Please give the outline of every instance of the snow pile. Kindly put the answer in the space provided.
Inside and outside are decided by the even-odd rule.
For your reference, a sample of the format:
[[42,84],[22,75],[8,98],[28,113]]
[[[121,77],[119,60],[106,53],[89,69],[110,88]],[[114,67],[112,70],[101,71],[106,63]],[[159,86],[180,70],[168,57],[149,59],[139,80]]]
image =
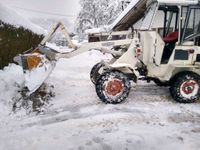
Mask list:
[[[0,70],[0,114],[12,113],[11,112],[11,111],[13,99],[14,98],[16,97],[19,89],[22,84],[23,84],[24,80],[23,71],[21,67],[14,64],[10,64],[7,68],[6,66],[3,70]],[[8,111],[5,111],[6,110]]]
[[13,25],[17,27],[21,27],[21,26],[32,31],[37,34],[46,34],[46,32],[40,27],[32,23],[32,22],[18,14],[17,12],[10,8],[6,6],[0,2],[0,20],[1,20],[6,23]]

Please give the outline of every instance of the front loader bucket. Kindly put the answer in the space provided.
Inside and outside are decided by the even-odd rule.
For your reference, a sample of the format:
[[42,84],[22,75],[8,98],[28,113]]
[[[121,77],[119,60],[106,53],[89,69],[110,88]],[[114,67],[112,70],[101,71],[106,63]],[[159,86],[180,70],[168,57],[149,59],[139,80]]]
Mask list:
[[[48,58],[47,55],[44,50],[46,48],[42,47],[44,48],[38,48],[33,51],[30,53],[19,55],[14,58],[14,61],[21,65],[23,69],[25,79],[24,86],[27,90],[28,90],[26,94],[29,95],[36,91],[44,82],[49,76],[55,67],[56,61],[55,59]],[[53,50],[51,54],[57,55],[56,54]],[[48,49],[48,53],[52,50]],[[39,51],[42,50],[43,52]]]
[[57,60],[65,56],[65,58],[71,57],[76,54],[80,52],[79,51],[72,54],[61,53],[47,46],[47,42],[51,41],[51,40],[54,36],[57,30],[60,29],[63,33],[65,36],[67,42],[67,46],[75,50],[78,48],[72,43],[71,38],[69,33],[66,29],[63,23],[59,22],[52,29],[49,33],[50,34],[46,35],[37,48],[28,50],[21,55],[16,56],[13,60],[22,66],[24,72],[25,78],[25,80],[23,88],[27,89],[28,91],[26,94],[27,96],[31,94],[37,90],[49,76],[55,67],[56,63]]

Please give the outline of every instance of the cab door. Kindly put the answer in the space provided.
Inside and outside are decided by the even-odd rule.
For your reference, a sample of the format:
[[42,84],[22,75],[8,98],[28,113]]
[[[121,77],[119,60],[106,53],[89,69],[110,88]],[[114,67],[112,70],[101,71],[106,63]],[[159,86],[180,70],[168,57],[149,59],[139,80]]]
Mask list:
[[181,44],[183,44],[187,42],[189,42],[193,43],[194,46],[200,46],[200,16],[199,18],[200,11],[200,7],[198,6],[191,6],[188,8],[184,8],[182,9],[186,9],[188,10],[185,23],[184,22],[183,31],[181,42]]

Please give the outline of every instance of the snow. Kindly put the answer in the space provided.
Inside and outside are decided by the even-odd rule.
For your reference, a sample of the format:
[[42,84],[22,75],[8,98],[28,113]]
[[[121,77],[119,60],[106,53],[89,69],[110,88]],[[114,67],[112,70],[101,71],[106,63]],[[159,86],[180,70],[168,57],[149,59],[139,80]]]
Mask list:
[[111,25],[109,25],[112,30],[122,18],[136,5],[139,1],[140,0],[132,0],[131,2],[127,7],[118,17]]
[[92,34],[106,32],[110,31],[110,30],[108,26],[104,26],[99,28],[94,28],[85,30],[85,33],[88,34]]
[[[62,46],[58,46],[54,43],[50,43],[48,42],[47,41],[46,46],[56,51],[61,53],[70,52],[74,50],[75,49],[67,48]],[[79,44],[78,45],[76,40],[72,40],[73,43],[78,46]]]
[[138,0],[132,0],[128,6],[126,8],[115,20],[112,24],[105,26],[97,28],[89,29],[85,31],[86,34],[99,33],[111,31],[118,23],[134,6],[140,1]]
[[199,0],[156,0],[160,3],[165,4],[181,5],[187,5],[185,6],[190,5],[194,5],[198,4]]
[[11,112],[9,102],[12,102],[12,97],[15,95],[19,85],[23,83],[22,67],[12,64],[0,72],[0,88],[1,92],[0,99],[0,149],[13,150],[42,150],[46,149],[53,150],[57,149],[62,150],[126,150],[166,150],[170,149],[193,150],[198,150],[200,145],[199,137],[200,135],[200,103],[190,104],[183,104],[175,103],[170,96],[167,88],[163,87],[158,87],[153,83],[140,82],[136,84],[132,84],[132,88],[129,97],[124,103],[117,105],[107,105],[101,102],[96,95],[94,85],[90,82],[89,73],[92,66],[103,59],[107,59],[111,56],[104,55],[96,51],[90,51],[70,59],[60,59],[57,64],[55,69],[46,82],[51,85],[54,85],[56,96],[50,103],[48,108],[44,114],[38,115],[33,114],[27,115],[20,111],[15,114]]
[[10,64],[9,66],[4,68],[4,70],[0,70],[0,115],[1,113],[0,117],[1,119],[2,115],[7,115],[11,112],[10,107],[12,103],[12,98],[16,96],[17,94],[18,89],[19,91],[20,85],[22,85],[24,81],[23,75],[23,71],[22,68],[14,64]]
[[[13,114],[12,109],[13,100],[19,96],[18,91],[23,84],[25,79],[22,68],[18,65],[12,64],[0,71],[0,150],[42,150],[46,149],[53,150],[57,149],[62,150],[147,150],[167,150],[171,149],[192,150],[199,150],[200,144],[199,138],[200,134],[200,103],[188,104],[181,104],[174,102],[170,96],[168,88],[163,87],[159,87],[152,83],[147,84],[141,81],[136,84],[131,84],[132,88],[128,98],[124,103],[117,105],[110,105],[102,103],[96,95],[95,87],[91,82],[89,78],[89,73],[93,65],[99,62],[103,59],[109,59],[110,55],[104,55],[96,51],[89,51],[73,58],[67,59],[60,59],[51,75],[49,77],[46,83],[54,86],[55,97],[50,101],[46,111],[42,114],[37,115],[33,113],[28,115],[22,109]],[[0,4],[0,9],[5,11],[0,11],[0,19],[5,20],[12,24],[19,25],[16,21],[18,17],[14,15],[15,22],[9,15],[13,12],[9,9],[8,14],[1,14],[6,12],[8,8]],[[48,46],[58,51],[68,50],[70,49],[63,49],[51,43],[47,43]],[[130,10],[136,1],[132,1],[128,8]],[[29,23],[22,21],[25,26]],[[122,17],[124,13],[120,15]]]
[[32,22],[18,14],[17,12],[10,8],[6,6],[1,2],[0,3],[0,20],[1,20],[6,23],[13,25],[16,27],[21,27],[21,26],[34,32],[34,33],[41,34],[46,34],[46,32],[40,27],[32,23]]

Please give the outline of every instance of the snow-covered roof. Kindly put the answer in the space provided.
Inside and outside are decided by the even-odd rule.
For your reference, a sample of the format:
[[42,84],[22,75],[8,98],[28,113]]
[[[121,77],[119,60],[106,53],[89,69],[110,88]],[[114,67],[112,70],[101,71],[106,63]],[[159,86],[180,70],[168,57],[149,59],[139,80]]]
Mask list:
[[145,11],[146,5],[147,0],[132,0],[130,4],[128,6],[119,16],[110,26],[111,29],[117,28],[115,29],[120,30],[124,30],[126,27],[124,25],[120,26],[120,24],[125,24],[123,23],[129,24],[131,25],[139,20],[143,15]]
[[21,27],[21,26],[32,31],[37,34],[45,34],[44,28],[43,30],[41,27],[34,24],[32,22],[18,14],[17,12],[10,8],[6,6],[0,2],[0,20],[6,23],[13,25],[17,27]]

